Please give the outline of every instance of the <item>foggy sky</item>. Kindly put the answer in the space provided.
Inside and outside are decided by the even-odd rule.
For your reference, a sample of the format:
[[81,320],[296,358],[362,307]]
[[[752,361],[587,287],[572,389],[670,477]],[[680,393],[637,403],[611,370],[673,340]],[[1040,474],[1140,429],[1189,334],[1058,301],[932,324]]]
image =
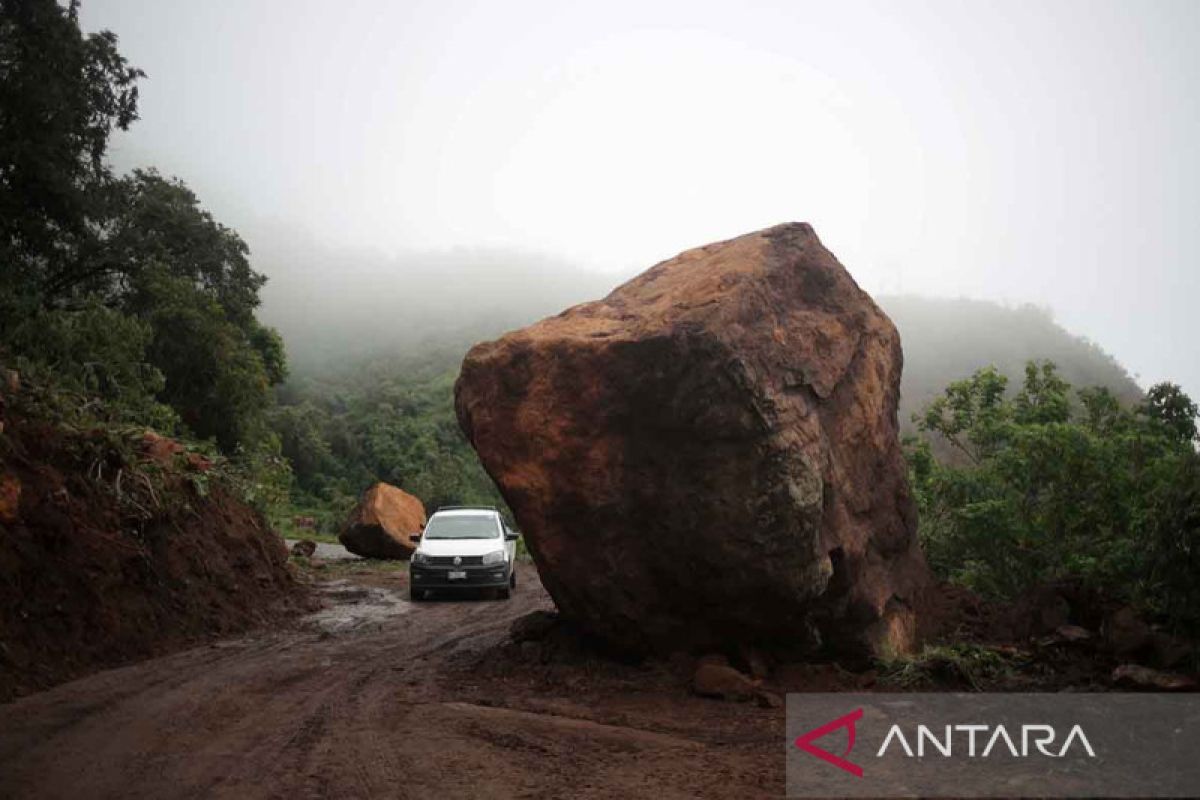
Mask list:
[[[519,251],[624,276],[697,245],[789,220],[807,220],[867,291],[977,297],[1048,305],[1067,329],[1094,339],[1147,383],[1172,378],[1200,397],[1200,341],[1193,315],[1200,289],[1200,66],[1200,2],[749,2],[538,2],[234,0],[84,0],[83,27],[116,31],[122,52],[150,75],[141,88],[141,121],[116,141],[111,158],[119,168],[153,164],[188,181],[218,218],[244,234],[276,291],[287,289],[296,242],[397,268],[412,251],[483,247]],[[329,292],[339,289],[332,263]]]

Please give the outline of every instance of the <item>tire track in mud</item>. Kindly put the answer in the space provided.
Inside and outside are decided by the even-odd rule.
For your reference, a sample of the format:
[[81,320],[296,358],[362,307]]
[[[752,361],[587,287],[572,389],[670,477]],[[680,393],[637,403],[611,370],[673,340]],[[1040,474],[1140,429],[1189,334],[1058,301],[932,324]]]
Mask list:
[[[542,690],[489,681],[466,697],[455,686],[458,655],[489,654],[506,638],[510,621],[534,609],[552,606],[529,568],[512,600],[416,603],[396,615],[358,627],[342,625],[332,634],[305,623],[283,630],[265,632],[99,674],[0,707],[0,798],[368,798],[524,796],[641,797],[728,796],[740,784],[739,796],[760,795],[765,765],[783,767],[778,747],[716,748],[734,762],[712,769],[713,746],[705,741],[712,719],[672,718],[668,734],[651,718],[625,726],[541,710]],[[736,711],[688,700],[690,713],[727,715]],[[403,594],[404,580],[396,577],[393,591]]]

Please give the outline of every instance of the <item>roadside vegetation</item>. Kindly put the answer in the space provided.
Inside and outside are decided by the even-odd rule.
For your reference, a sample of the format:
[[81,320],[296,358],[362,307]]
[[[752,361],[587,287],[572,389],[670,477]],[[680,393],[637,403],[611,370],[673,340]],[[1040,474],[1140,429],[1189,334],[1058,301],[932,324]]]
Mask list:
[[186,439],[230,465],[245,496],[265,508],[280,503],[291,479],[266,413],[273,404],[272,388],[288,374],[282,339],[255,316],[265,277],[251,268],[245,242],[204,210],[195,194],[182,182],[149,169],[115,175],[105,158],[113,130],[126,130],[138,117],[138,84],[145,75],[119,55],[113,33],[81,34],[77,1],[63,7],[52,0],[0,5],[0,200],[0,361],[17,372],[37,398],[34,409],[66,427],[103,429],[114,443],[151,427],[162,434]]
[[[1156,384],[1140,402],[1126,406],[1104,388],[1073,389],[1049,362],[1027,364],[1023,386],[1010,394],[1006,377],[990,367],[952,384],[915,420],[924,436],[909,441],[910,476],[918,499],[922,540],[931,565],[940,577],[967,586],[990,598],[1012,599],[1031,587],[1058,581],[1074,581],[1132,606],[1173,632],[1197,635],[1200,626],[1200,457],[1197,453],[1197,405],[1172,383]],[[960,457],[947,462],[932,457],[932,440],[944,441]]]
[[[338,370],[295,378],[280,389],[278,406],[270,413],[270,423],[293,470],[297,516],[304,516],[304,509],[332,509],[334,524],[344,518],[360,491],[376,481],[391,483],[420,498],[430,512],[442,505],[483,504],[503,508],[503,501],[459,429],[453,407],[453,387],[462,353],[435,347],[424,356],[374,360]],[[335,532],[322,523],[321,532]]]

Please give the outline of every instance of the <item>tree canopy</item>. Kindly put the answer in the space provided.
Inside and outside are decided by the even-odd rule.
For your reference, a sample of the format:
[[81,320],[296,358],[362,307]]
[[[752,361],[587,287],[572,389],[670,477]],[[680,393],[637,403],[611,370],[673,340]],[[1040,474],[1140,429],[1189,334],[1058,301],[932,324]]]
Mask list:
[[918,418],[921,431],[941,436],[966,457],[966,463],[945,463],[934,459],[928,440],[910,442],[912,481],[918,499],[922,540],[931,563],[940,574],[994,596],[1010,598],[1034,584],[1065,579],[1079,580],[1140,605],[1176,627],[1200,632],[1200,596],[1194,579],[1200,568],[1200,461],[1196,448],[1196,405],[1173,384],[1158,384],[1139,405],[1124,406],[1105,388],[1073,390],[1050,363],[1028,364],[1022,388],[1011,398],[1006,392],[1007,380],[993,368],[980,369],[970,378],[952,383]]
[[116,176],[104,160],[112,131],[127,129],[138,117],[138,82],[146,76],[120,56],[115,35],[106,31],[85,36],[79,29],[77,1],[64,8],[52,0],[1,0],[0,5],[0,259],[3,263],[0,309],[0,346],[33,365],[49,368],[81,390],[140,409],[158,402],[174,412],[148,415],[161,425],[176,419],[189,434],[214,441],[226,453],[264,440],[264,414],[272,400],[271,388],[287,375],[282,338],[254,318],[265,277],[251,268],[246,244],[234,231],[216,221],[184,183],[147,169]]

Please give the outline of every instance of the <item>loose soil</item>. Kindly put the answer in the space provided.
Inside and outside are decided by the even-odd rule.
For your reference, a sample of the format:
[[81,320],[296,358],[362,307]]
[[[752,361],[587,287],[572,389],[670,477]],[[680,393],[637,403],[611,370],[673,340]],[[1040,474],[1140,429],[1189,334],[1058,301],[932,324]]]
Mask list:
[[[531,564],[520,564],[518,588],[510,601],[479,595],[409,603],[404,564],[356,560],[303,570],[325,608],[286,625],[94,675],[0,707],[0,798],[205,798],[766,797],[783,795],[784,709],[698,698],[688,690],[692,659],[625,663],[589,649],[586,642],[560,626],[540,641],[513,642],[509,630],[513,620],[535,610],[553,608]],[[1030,653],[999,647],[987,669],[972,675],[969,660],[910,662],[903,669],[851,672],[832,664],[778,665],[765,685],[771,692],[989,688],[1006,689],[1103,688],[1107,665],[1067,647]]]
[[267,631],[100,673],[0,707],[0,797],[229,797],[354,798],[363,797],[629,797],[766,796],[782,793],[782,710],[693,698],[679,677],[662,665],[627,665],[589,656],[566,663],[526,662],[523,649],[508,641],[509,624],[524,613],[553,607],[531,567],[521,565],[518,589],[509,601],[480,597],[409,604],[403,571],[376,571],[367,581],[329,569],[328,608],[283,630]]
[[8,488],[0,508],[0,703],[99,669],[131,662],[278,621],[311,608],[287,563],[287,551],[260,512],[237,499],[211,470],[211,463],[170,440],[134,431],[79,430],[27,420],[5,411],[0,397],[0,484]]

